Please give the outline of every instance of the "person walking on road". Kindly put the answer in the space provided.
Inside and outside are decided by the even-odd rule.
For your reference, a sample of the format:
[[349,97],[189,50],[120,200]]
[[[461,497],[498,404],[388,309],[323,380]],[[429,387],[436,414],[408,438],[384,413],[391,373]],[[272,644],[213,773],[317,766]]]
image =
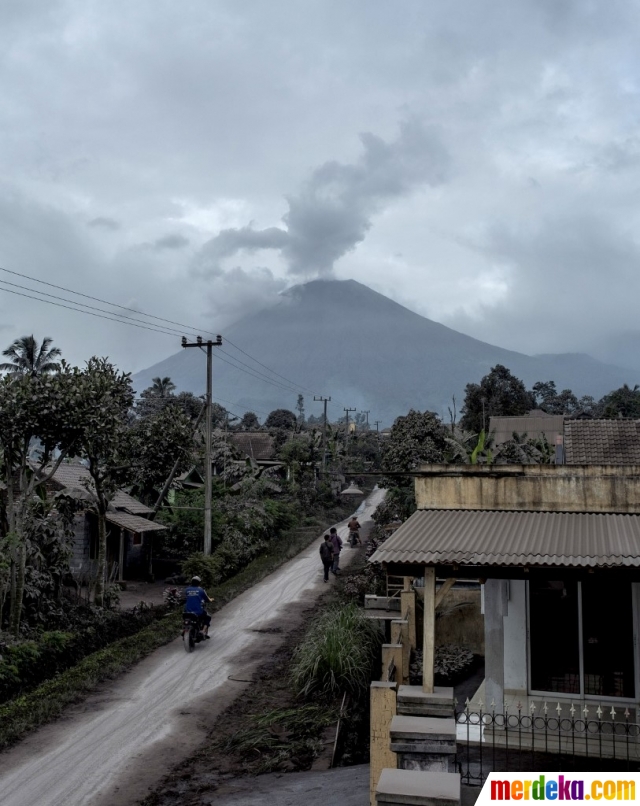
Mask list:
[[339,565],[339,561],[340,553],[343,543],[337,532],[337,528],[332,527],[330,531],[330,538],[333,548],[333,559],[332,572],[337,576],[340,570]]
[[324,536],[324,541],[321,545],[319,550],[324,569],[324,582],[327,583],[329,576],[329,571],[331,570],[333,562],[333,545],[329,534]]

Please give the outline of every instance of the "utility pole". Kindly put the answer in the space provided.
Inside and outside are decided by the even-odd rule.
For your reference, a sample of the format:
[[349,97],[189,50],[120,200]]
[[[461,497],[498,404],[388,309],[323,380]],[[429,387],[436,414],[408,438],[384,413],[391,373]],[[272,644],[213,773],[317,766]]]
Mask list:
[[366,421],[367,431],[369,426],[369,421],[368,417],[369,417],[370,410],[366,410],[361,412],[363,415],[364,413],[366,417]]
[[326,472],[326,446],[327,424],[327,403],[331,401],[331,397],[315,396],[314,394],[314,401],[323,402],[324,406],[323,424],[322,459],[322,470],[323,476]]
[[376,427],[376,432],[379,433],[379,426],[381,422],[382,421],[375,421],[374,424]]
[[205,402],[205,495],[204,522],[204,555],[210,555],[212,546],[211,533],[212,485],[211,451],[212,447],[212,362],[213,346],[222,346],[222,337],[218,335],[216,341],[209,340],[205,341],[199,335],[194,343],[189,343],[185,337],[182,338],[182,348],[197,347],[204,351],[206,346],[207,364],[207,378]]
[[358,410],[355,408],[348,408],[346,407],[342,409],[346,412],[346,426],[345,449],[345,456],[347,453],[347,449],[349,438],[349,413]]

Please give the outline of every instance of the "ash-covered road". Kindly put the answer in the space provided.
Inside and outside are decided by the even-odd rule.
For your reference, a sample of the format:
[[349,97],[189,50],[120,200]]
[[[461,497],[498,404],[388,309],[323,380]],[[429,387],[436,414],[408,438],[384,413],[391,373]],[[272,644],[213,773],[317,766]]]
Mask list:
[[[4,806],[123,806],[134,803],[176,763],[193,752],[202,740],[212,719],[242,692],[242,683],[228,681],[229,676],[239,679],[249,678],[253,667],[266,659],[280,637],[255,632],[268,624],[285,624],[292,605],[308,603],[326,589],[322,582],[322,569],[318,551],[320,539],[283,567],[221,609],[213,618],[211,641],[198,645],[192,654],[185,653],[179,639],[158,650],[125,675],[105,686],[66,716],[34,733],[14,748],[0,755],[0,803]],[[384,491],[376,489],[360,507],[358,516],[363,526],[384,496]],[[337,526],[346,544],[346,521]],[[342,564],[349,562],[349,547],[342,551]]]

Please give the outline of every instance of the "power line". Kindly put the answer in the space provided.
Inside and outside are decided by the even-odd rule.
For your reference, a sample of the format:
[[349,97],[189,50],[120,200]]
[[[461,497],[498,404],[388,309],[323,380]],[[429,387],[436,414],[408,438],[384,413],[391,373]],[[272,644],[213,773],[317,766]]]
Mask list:
[[[150,314],[77,291],[15,271],[0,267],[0,271],[16,276],[87,299],[131,313],[135,316],[122,315],[80,302],[61,297],[4,280],[0,280],[0,290],[19,296],[88,315],[173,337],[185,335],[183,331],[178,331],[172,327],[161,327],[149,322],[145,322],[135,318],[143,316],[157,321],[185,328],[190,334],[196,334],[197,329],[179,322]],[[227,343],[273,375],[285,381],[287,385],[268,376],[234,356],[225,352],[227,356],[246,368],[245,370],[230,361],[220,358],[226,363],[256,379],[269,383],[277,388],[293,393],[298,394],[298,389],[314,394],[312,390],[280,374],[255,358],[232,342]],[[4,287],[9,284],[14,288],[21,288],[20,292]],[[204,334],[212,331],[202,330]]]
[[[32,281],[88,299],[102,303],[134,313],[139,316],[145,316],[152,319],[170,324],[177,325],[191,331],[191,327],[185,324],[153,315],[111,302],[48,282],[41,279],[0,267],[0,271],[24,278]],[[210,331],[203,330],[202,333],[208,333],[215,335]]]
[[[0,288],[1,291],[38,301],[58,307],[104,319],[111,321],[136,327],[169,336],[175,339],[175,334],[149,326],[126,321],[120,318],[116,318],[96,313],[76,307],[65,305],[48,300],[22,293],[6,288]],[[42,293],[35,290],[34,293]]]
[[316,393],[304,386],[291,381],[289,379],[273,370],[247,353],[232,342],[225,336],[225,342],[233,347],[264,368],[291,384],[298,387],[304,391],[308,392],[311,394],[316,394]]
[[[111,317],[115,317],[112,321],[130,320],[140,324],[139,320],[123,314],[115,314],[112,312],[83,303],[79,302],[38,290],[4,280],[0,280],[0,284],[7,285],[37,294],[43,296],[69,303],[82,312],[90,312],[81,310],[83,307],[94,311],[98,311]],[[177,336],[181,337],[184,331],[178,331],[171,328],[166,328],[162,330],[158,332],[169,333],[173,333]],[[7,291],[10,289],[2,289]]]

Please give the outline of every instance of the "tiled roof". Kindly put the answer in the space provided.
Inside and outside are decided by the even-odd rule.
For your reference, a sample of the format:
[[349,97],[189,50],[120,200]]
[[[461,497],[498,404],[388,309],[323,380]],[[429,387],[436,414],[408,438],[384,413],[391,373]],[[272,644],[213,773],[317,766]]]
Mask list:
[[526,433],[527,438],[539,438],[545,436],[550,445],[555,445],[555,439],[557,435],[562,435],[563,431],[564,415],[550,415],[537,409],[525,416],[506,417],[502,416],[491,417],[489,421],[489,431],[494,437],[494,444],[498,446],[512,439],[514,432],[521,434]]
[[232,444],[240,451],[256,461],[268,461],[274,459],[274,448],[273,439],[270,434],[263,432],[237,432],[230,434],[229,438]]
[[[76,464],[63,463],[56,471],[52,479],[54,483],[64,488],[71,489],[86,490],[88,485],[88,490],[94,491],[94,486],[88,469],[82,465]],[[118,490],[110,503],[114,508],[125,510],[136,515],[144,515],[151,514],[153,510],[122,490]]]
[[111,501],[111,505],[117,509],[122,509],[133,514],[142,515],[147,515],[152,513],[153,509],[145,505],[127,493],[121,490],[118,490]]
[[139,533],[150,531],[158,531],[165,530],[167,527],[141,517],[123,512],[108,512],[106,515],[106,520],[131,532]]
[[461,566],[534,566],[589,567],[640,566],[640,515],[459,510],[419,510],[409,517],[401,527],[377,549],[370,559],[374,562],[427,564],[457,564]]
[[632,465],[640,465],[640,420],[624,419],[578,419],[565,421],[564,435],[565,457],[566,464]]

